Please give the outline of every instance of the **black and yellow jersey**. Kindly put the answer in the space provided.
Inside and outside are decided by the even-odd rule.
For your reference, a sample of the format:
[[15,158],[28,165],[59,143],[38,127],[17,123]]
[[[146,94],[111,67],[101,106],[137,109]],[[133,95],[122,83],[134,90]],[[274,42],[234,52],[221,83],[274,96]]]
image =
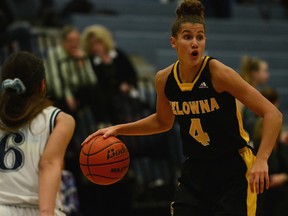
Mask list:
[[227,156],[237,152],[238,155],[238,150],[246,146],[249,138],[243,128],[241,116],[237,109],[236,100],[233,96],[226,92],[218,93],[213,87],[210,74],[209,66],[209,62],[212,58],[206,56],[203,60],[199,71],[193,82],[189,83],[182,83],[179,76],[179,60],[175,63],[172,70],[167,79],[164,91],[170,103],[171,108],[180,126],[180,131],[183,144],[183,152],[185,156],[201,161],[207,161]]

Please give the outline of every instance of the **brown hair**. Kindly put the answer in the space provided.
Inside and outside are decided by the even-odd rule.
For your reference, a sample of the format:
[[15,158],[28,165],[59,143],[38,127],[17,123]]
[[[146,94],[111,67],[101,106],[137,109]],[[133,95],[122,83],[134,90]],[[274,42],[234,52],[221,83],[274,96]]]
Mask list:
[[76,27],[72,25],[68,25],[66,26],[61,30],[60,34],[60,38],[61,42],[65,41],[68,35],[72,32],[79,32],[80,35],[80,33],[77,27]]
[[204,13],[204,7],[200,0],[182,0],[178,6],[176,10],[176,18],[172,25],[172,31],[171,33],[173,37],[177,37],[177,33],[178,33],[180,29],[182,24],[186,23],[190,23],[197,24],[195,23],[203,24],[205,30]]
[[45,80],[45,72],[44,65],[41,59],[28,52],[24,51],[20,51],[10,55],[6,60],[3,65],[0,78],[1,82],[9,80],[9,79],[14,80],[17,78],[22,82],[25,87],[25,91],[21,92],[21,94],[13,88],[2,88],[0,95],[0,129],[8,131],[16,131],[24,125],[31,122],[31,120],[35,117],[45,108],[53,104],[45,96],[45,92],[41,91],[40,87],[43,80]]
[[247,82],[250,84],[252,84],[253,79],[252,76],[253,73],[259,71],[261,60],[255,57],[250,57],[245,55],[245,56],[242,57],[240,72],[241,77]]

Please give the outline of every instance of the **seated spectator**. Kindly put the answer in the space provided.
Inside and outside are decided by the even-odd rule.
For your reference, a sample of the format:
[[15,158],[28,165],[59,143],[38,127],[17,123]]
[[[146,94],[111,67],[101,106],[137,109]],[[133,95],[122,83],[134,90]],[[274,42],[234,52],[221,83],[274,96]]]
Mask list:
[[50,70],[47,78],[48,80],[48,89],[50,94],[54,97],[56,102],[58,102],[62,109],[63,109],[70,113],[75,114],[79,108],[91,104],[91,94],[86,94],[96,89],[97,79],[93,71],[92,66],[89,60],[85,55],[84,51],[81,49],[80,38],[80,33],[77,28],[70,26],[65,26],[60,35],[60,43],[57,47],[53,48],[48,51],[47,66]]
[[89,197],[86,192],[82,194],[87,185],[91,187],[92,183],[90,184],[85,181],[79,166],[79,155],[81,148],[81,143],[91,132],[97,128],[97,121],[93,111],[96,107],[98,90],[97,89],[97,78],[93,71],[91,63],[89,59],[81,48],[80,32],[73,26],[65,26],[60,34],[60,41],[56,46],[49,49],[45,60],[47,72],[47,88],[49,96],[53,98],[53,100],[57,106],[74,116],[77,123],[76,126],[75,132],[69,145],[65,157],[65,168],[73,173],[79,189],[79,195],[80,207],[85,204],[86,201]]
[[138,117],[140,108],[138,106],[139,105],[137,86],[138,79],[137,72],[129,58],[122,50],[116,47],[115,42],[110,31],[102,25],[93,25],[84,29],[82,37],[84,50],[89,54],[93,67],[94,71],[97,76],[99,84],[99,87],[103,95],[102,101],[106,108],[106,114],[103,114],[104,121],[114,124],[128,122]]
[[56,105],[66,112],[72,114],[77,121],[77,123],[75,134],[73,138],[74,142],[78,144],[82,142],[84,138],[86,138],[92,129],[91,127],[95,128],[95,121],[92,111],[95,108],[97,100],[97,78],[94,73],[90,60],[85,54],[81,47],[80,32],[75,26],[65,26],[60,34],[60,43],[55,47],[49,48],[47,55],[47,59],[45,59],[47,71],[47,89],[49,96],[51,96]]
[[[288,145],[281,142],[280,139],[280,134],[279,138],[274,148],[268,161],[269,168],[270,184],[270,189],[263,194],[258,197],[257,216],[279,216],[288,215],[288,205],[287,207],[288,199]],[[262,129],[263,123],[263,119],[259,117],[256,122],[254,132],[253,141],[255,150],[257,153],[261,140]],[[279,103],[279,97],[277,92],[271,88],[264,88],[261,92],[264,96],[276,106],[278,107]]]

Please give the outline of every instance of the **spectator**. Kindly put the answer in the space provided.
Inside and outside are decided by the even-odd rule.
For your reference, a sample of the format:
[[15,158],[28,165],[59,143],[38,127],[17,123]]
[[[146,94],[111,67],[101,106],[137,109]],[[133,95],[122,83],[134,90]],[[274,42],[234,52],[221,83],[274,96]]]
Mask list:
[[[102,100],[106,108],[106,114],[102,115],[107,119],[103,121],[110,122],[113,124],[131,121],[136,118],[138,118],[139,107],[134,107],[139,105],[137,86],[138,79],[136,70],[129,58],[121,49],[117,48],[110,31],[106,27],[99,25],[92,25],[83,30],[83,46],[85,51],[89,54],[93,67],[94,71],[97,76],[99,83],[99,87],[104,96]],[[138,113],[134,113],[136,109]]]
[[[244,80],[257,89],[259,89],[264,86],[267,82],[269,78],[268,63],[265,61],[261,59],[255,57],[243,56],[242,61],[241,67],[240,74]],[[240,105],[240,112],[242,113],[243,123],[244,128],[252,138],[253,133],[256,117],[256,115],[249,109],[241,104]]]
[[[269,168],[270,184],[270,189],[260,196],[258,198],[258,205],[257,216],[279,216],[288,215],[288,209],[287,205],[288,201],[288,146],[280,141],[279,138],[274,148],[268,161]],[[261,118],[257,118],[255,126],[253,140],[255,150],[257,153],[261,140],[263,121]],[[274,89],[270,88],[264,88],[261,92],[267,99],[277,107],[279,106],[279,95]]]
[[[98,103],[103,104],[104,108],[101,113],[102,118],[101,121],[107,124],[128,122],[138,118],[141,114],[141,109],[142,103],[139,99],[138,94],[138,79],[137,72],[134,67],[127,54],[117,47],[111,33],[106,27],[99,25],[93,25],[85,28],[82,35],[83,45],[85,52],[89,55],[95,74],[97,77],[100,91],[102,96]],[[96,198],[98,205],[96,210],[101,216],[101,212],[106,215],[116,215],[118,207],[122,209],[127,216],[131,214],[132,206],[132,182],[134,177],[130,175],[130,171],[122,181],[116,184],[108,186],[98,186],[93,188],[95,199],[89,202],[95,202]],[[121,194],[122,199],[120,201],[114,194]],[[129,149],[129,147],[133,141],[127,142]],[[110,212],[106,212],[108,208]]]
[[267,82],[269,78],[269,70],[268,63],[265,61],[261,59],[255,57],[243,56],[242,60],[241,69],[240,73],[244,80],[245,80],[251,85],[258,89],[259,88],[267,83]]
[[50,95],[57,106],[74,116],[77,122],[75,132],[68,147],[65,159],[65,167],[67,170],[72,172],[76,180],[77,186],[79,189],[79,193],[80,209],[82,202],[85,204],[85,200],[88,196],[85,189],[88,184],[83,177],[78,163],[80,150],[80,142],[88,136],[89,132],[97,127],[96,117],[93,114],[92,109],[94,109],[98,100],[97,97],[97,79],[95,75],[90,61],[81,48],[80,32],[73,26],[65,26],[60,35],[60,43],[55,47],[50,48],[48,52],[48,56],[46,60],[46,67],[49,68],[47,76],[47,87]]
[[49,63],[50,71],[47,77],[48,81],[48,89],[50,94],[59,105],[61,107],[76,116],[78,110],[86,105],[90,105],[91,94],[87,94],[87,93],[95,90],[97,82],[97,78],[94,74],[92,67],[89,60],[85,55],[84,51],[81,49],[80,38],[80,32],[73,26],[66,26],[62,31],[60,35],[60,45],[48,51],[47,67]]

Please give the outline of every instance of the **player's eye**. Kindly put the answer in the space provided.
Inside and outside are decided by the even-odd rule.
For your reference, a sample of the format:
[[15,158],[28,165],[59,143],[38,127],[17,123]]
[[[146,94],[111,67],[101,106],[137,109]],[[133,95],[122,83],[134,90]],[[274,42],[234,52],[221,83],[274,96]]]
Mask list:
[[182,37],[186,40],[190,40],[192,37],[189,35],[187,34]]
[[204,35],[198,35],[197,38],[198,41],[200,41],[204,39]]

